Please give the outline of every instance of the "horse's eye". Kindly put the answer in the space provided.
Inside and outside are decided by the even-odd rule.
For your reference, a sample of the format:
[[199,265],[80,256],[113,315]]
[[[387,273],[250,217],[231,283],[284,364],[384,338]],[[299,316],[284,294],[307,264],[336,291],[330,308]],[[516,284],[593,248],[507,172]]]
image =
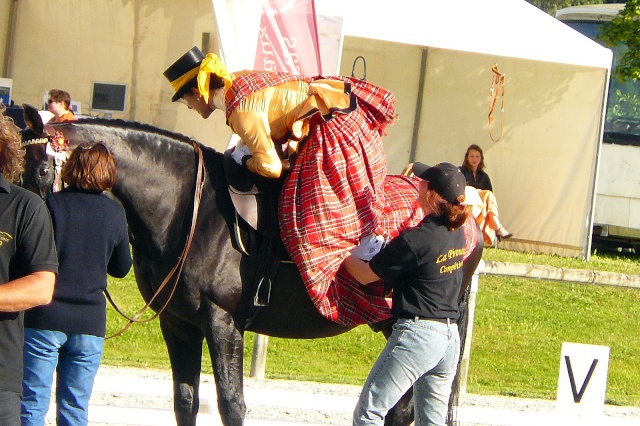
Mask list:
[[49,169],[40,169],[39,171],[39,175],[41,176],[45,176],[49,174]]

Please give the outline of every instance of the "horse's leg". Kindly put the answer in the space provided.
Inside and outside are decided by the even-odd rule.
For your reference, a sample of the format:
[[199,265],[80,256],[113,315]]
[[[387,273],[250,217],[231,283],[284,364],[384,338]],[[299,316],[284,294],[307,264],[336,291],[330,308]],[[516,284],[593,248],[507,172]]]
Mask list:
[[171,365],[173,378],[174,412],[178,426],[195,426],[199,405],[199,390],[203,337],[201,331],[189,324],[183,323],[173,318],[160,318],[161,330],[167,347]]
[[209,304],[205,329],[205,336],[208,346],[215,378],[219,413],[224,426],[243,426],[246,409],[243,391],[243,362],[244,340],[242,331],[237,328],[231,315],[214,304]]

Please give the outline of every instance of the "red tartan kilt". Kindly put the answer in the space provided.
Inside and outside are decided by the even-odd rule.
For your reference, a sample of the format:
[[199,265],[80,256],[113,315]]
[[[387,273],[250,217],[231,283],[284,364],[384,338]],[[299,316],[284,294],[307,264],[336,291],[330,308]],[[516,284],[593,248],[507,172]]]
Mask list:
[[[291,254],[296,253],[296,259],[308,256],[307,263],[313,265],[316,260],[319,266],[311,266],[323,272],[315,276],[316,281],[309,280],[309,274],[301,273],[308,291],[319,312],[332,321],[348,325],[368,324],[384,320],[391,316],[390,300],[383,297],[383,282],[375,283],[364,286],[358,283],[344,268],[340,268],[343,259],[353,247],[359,243],[359,239],[352,242],[340,239],[341,235],[340,231],[319,223],[313,225],[317,232],[315,245],[306,245],[305,233],[299,238],[286,242]],[[382,210],[379,222],[381,227],[390,237],[395,237],[402,230],[419,224],[423,217],[423,211],[415,205],[418,192],[419,179],[395,175],[385,176],[383,189],[386,202]],[[472,215],[464,225],[466,240],[465,259],[476,246],[479,236],[479,229]],[[339,250],[330,245],[322,246],[316,241],[321,237],[331,241],[343,241]],[[318,247],[323,249],[323,257],[315,260],[307,248]],[[285,228],[289,228],[289,223],[282,222],[283,236]],[[296,246],[296,240],[300,245]],[[288,233],[295,236],[293,232]]]
[[325,316],[334,317],[336,307],[331,307],[326,297],[326,292],[344,258],[353,247],[358,244],[362,236],[374,232],[379,223],[378,217],[384,206],[383,184],[387,169],[381,138],[377,130],[372,128],[360,110],[356,109],[347,115],[339,115],[325,123],[320,117],[312,119],[310,133],[298,155],[282,191],[280,203],[281,236],[292,259],[298,266],[312,300]]
[[361,286],[346,274],[336,275],[344,259],[360,241],[363,236],[373,233],[380,225],[392,235],[397,235],[397,229],[416,224],[423,218],[414,207],[417,191],[417,181],[399,176],[387,178],[394,180],[391,201],[386,203],[385,193],[386,163],[380,132],[370,124],[360,108],[347,115],[339,115],[326,122],[319,118],[312,119],[309,137],[301,149],[284,186],[280,202],[281,236],[292,259],[297,265],[314,304],[325,317],[344,324],[362,324],[388,318],[389,307],[382,294],[382,285]]
[[340,267],[344,259],[363,237],[374,232],[380,227],[393,238],[402,230],[418,224],[423,218],[422,210],[416,207],[419,179],[400,176],[388,176],[381,135],[386,125],[393,121],[393,95],[375,86],[347,78],[352,85],[352,92],[358,99],[358,108],[348,114],[337,114],[327,122],[317,115],[311,118],[309,135],[301,148],[281,193],[279,212],[281,237],[289,254],[298,267],[312,301],[321,314],[332,321],[349,325],[367,324],[387,319],[390,315],[389,301],[384,298],[382,282],[362,286]]

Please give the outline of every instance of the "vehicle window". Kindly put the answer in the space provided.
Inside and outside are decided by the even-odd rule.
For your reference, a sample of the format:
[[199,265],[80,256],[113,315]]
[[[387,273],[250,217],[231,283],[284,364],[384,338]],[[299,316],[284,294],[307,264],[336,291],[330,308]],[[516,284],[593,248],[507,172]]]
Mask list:
[[[605,123],[604,143],[610,143],[640,146],[640,80],[634,81],[620,82],[612,71],[613,77],[610,82]],[[598,22],[578,21],[570,21],[565,23],[586,36],[599,43],[605,45],[599,38],[599,28],[602,23]],[[627,49],[626,45],[619,45],[613,49],[613,70],[618,65],[619,60]]]

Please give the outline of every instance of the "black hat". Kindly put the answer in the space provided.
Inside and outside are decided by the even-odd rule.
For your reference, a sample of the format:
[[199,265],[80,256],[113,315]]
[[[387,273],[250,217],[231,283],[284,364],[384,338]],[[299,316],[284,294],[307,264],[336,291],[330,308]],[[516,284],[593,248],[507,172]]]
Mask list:
[[[197,67],[199,67],[205,56],[201,50],[196,45],[177,60],[164,72],[164,76],[172,83],[179,78],[192,71]],[[179,87],[174,87],[175,93],[172,98],[172,102],[175,102],[183,96],[187,90],[185,82]]]
[[450,203],[455,203],[459,196],[465,194],[466,179],[458,167],[450,163],[440,163],[434,166],[428,166],[419,162],[415,162],[412,167],[413,172],[416,176],[429,182],[431,188],[435,190],[440,196]]

